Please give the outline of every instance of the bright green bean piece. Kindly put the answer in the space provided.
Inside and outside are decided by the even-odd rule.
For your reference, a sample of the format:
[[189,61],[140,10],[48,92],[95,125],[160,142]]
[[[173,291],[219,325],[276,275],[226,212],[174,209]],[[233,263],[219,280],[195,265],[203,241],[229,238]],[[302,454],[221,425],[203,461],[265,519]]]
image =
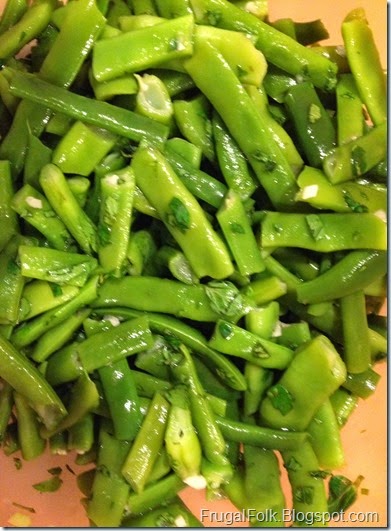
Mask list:
[[43,453],[46,446],[46,442],[40,434],[40,424],[36,412],[31,407],[26,397],[17,392],[14,392],[14,400],[18,425],[18,439],[23,459],[27,461],[35,459]]
[[209,346],[225,354],[245,359],[256,365],[266,368],[280,369],[284,369],[291,363],[293,356],[293,351],[283,346],[262,338],[238,326],[221,319],[217,321],[212,337],[209,339]]
[[132,164],[136,177],[136,182],[151,203],[158,211],[161,218],[170,232],[184,252],[197,276],[201,277],[209,276],[215,279],[227,278],[233,271],[233,266],[225,244],[214,230],[201,207],[194,197],[185,187],[163,155],[154,146],[143,146],[138,149],[132,160]]
[[58,396],[36,367],[7,340],[0,334],[0,376],[11,385],[14,389],[27,398],[31,406],[38,414],[48,429],[53,429],[66,414],[66,409]]
[[14,234],[18,232],[18,225],[16,216],[11,205],[11,199],[14,194],[13,184],[11,177],[11,168],[8,161],[0,161],[0,188],[2,191],[0,199],[0,224],[1,228],[0,239],[0,253]]
[[299,214],[267,211],[261,223],[261,243],[263,247],[296,247],[321,252],[333,252],[343,250],[366,249],[375,249],[381,251],[385,251],[387,247],[387,228],[384,220],[375,214],[369,213],[333,213]]
[[[136,31],[127,32],[111,39],[104,39],[97,42],[93,50],[92,69],[94,77],[99,81],[106,81],[128,73],[136,72],[147,68],[156,66],[169,60],[187,57],[191,54],[193,49],[192,38],[194,26],[194,19],[191,14],[171,20],[165,21],[152,27],[142,28]],[[143,54],[139,54],[140,46],[143,50]]]
[[365,104],[374,123],[379,125],[387,120],[387,89],[386,78],[380,60],[380,56],[375,43],[372,31],[368,24],[363,9],[359,14],[357,10],[347,15],[342,25],[341,29],[348,61],[362,99]]
[[157,392],[152,401],[134,441],[121,469],[122,474],[136,493],[142,492],[149,474],[160,450],[163,444],[170,406],[164,397]]
[[340,429],[331,401],[329,399],[320,406],[308,426],[308,432],[310,436],[311,444],[317,457],[320,466],[327,470],[339,469],[345,462],[345,457],[342,444]]
[[[334,346],[325,336],[319,335],[297,350],[291,363],[276,384],[269,389],[266,396],[261,405],[260,414],[263,422],[272,428],[283,428],[297,430],[305,430],[317,409],[346,379],[346,368]],[[302,388],[305,380],[306,386]]]

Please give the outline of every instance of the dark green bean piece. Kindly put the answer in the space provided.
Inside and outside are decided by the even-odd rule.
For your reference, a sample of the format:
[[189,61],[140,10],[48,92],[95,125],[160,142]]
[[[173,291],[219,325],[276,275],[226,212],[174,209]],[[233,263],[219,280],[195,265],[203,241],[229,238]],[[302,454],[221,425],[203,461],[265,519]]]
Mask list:
[[308,426],[308,431],[313,449],[317,457],[320,467],[326,469],[337,469],[343,466],[345,459],[341,438],[339,425],[332,405],[330,400],[326,400],[316,412]]
[[305,432],[281,430],[251,424],[216,416],[216,422],[223,435],[227,440],[239,442],[244,444],[248,444],[262,448],[280,450],[280,451],[293,449],[301,446],[308,438],[308,434]]
[[102,332],[97,333],[81,342],[75,342],[54,353],[48,361],[46,372],[46,379],[55,385],[77,379],[83,371],[91,372],[99,368],[151,347],[153,343],[152,337],[146,316],[127,321],[118,326]]
[[336,419],[339,427],[343,427],[347,422],[350,416],[358,405],[359,398],[342,387],[339,387],[330,397],[330,402],[333,408]]
[[14,71],[12,73],[11,92],[48,108],[62,113],[75,119],[82,119],[86,123],[106,129],[111,132],[138,142],[143,138],[147,138],[151,141],[157,143],[164,141],[168,133],[167,127],[155,121],[125,109],[121,108],[109,103],[91,99],[81,95],[73,93],[42,80],[32,74],[26,74]]
[[133,373],[126,359],[121,359],[109,365],[99,368],[98,372],[102,385],[104,395],[109,408],[114,428],[114,433],[117,439],[133,441],[136,436],[141,425],[142,418],[140,410],[139,398]]
[[28,8],[28,3],[24,0],[8,0],[5,4],[4,9],[0,18],[0,34],[2,34],[12,26],[18,22]]
[[371,353],[368,324],[366,310],[366,302],[364,292],[361,290],[355,292],[340,299],[340,303],[344,343],[343,357],[348,373],[359,373],[363,372],[369,368],[371,364]]
[[41,430],[41,435],[46,438],[48,438],[57,433],[69,428],[78,422],[88,413],[97,407],[99,403],[99,394],[95,384],[86,373],[80,375],[70,391],[69,403],[67,405],[68,413],[55,428],[51,429],[44,427]]
[[348,373],[345,382],[343,383],[343,387],[355,395],[361,398],[366,399],[372,395],[375,391],[379,381],[381,377],[378,373],[371,368],[361,373],[353,374]]
[[182,481],[176,474],[172,473],[166,477],[148,486],[141,493],[131,493],[127,501],[129,515],[138,515],[162,505],[171,501],[175,498],[178,492],[184,488],[184,485]]
[[95,442],[94,423],[94,415],[91,413],[87,413],[77,422],[68,428],[68,441],[67,446],[68,450],[74,450],[79,455],[83,455],[91,451]]
[[[246,382],[240,370],[224,356],[215,351],[209,347],[205,338],[200,332],[186,323],[172,317],[156,313],[148,312],[147,314],[151,329],[155,332],[177,338],[202,358],[202,360],[216,375],[221,380],[231,388],[240,391],[246,389]],[[140,311],[124,308],[111,308],[103,310],[97,309],[96,311],[99,315],[103,312],[126,317],[134,317],[144,315]]]
[[318,526],[322,527],[326,526],[328,514],[328,507],[325,487],[322,475],[317,474],[319,471],[319,464],[309,440],[293,450],[282,451],[284,465],[287,470],[290,483],[292,488],[293,500],[293,509],[295,510],[292,515],[293,524],[302,527]]
[[307,82],[303,82],[291,87],[285,98],[284,102],[290,117],[299,142],[310,165],[316,167],[320,167],[324,158],[336,146],[336,132],[330,116],[324,107],[315,89],[311,83]]
[[4,337],[0,335],[0,376],[6,381],[18,392],[27,398],[31,406],[38,414],[48,429],[53,429],[67,413],[65,408],[62,402],[56,393],[37,368],[8,341]]
[[13,406],[13,388],[8,382],[1,380],[0,383],[0,447],[4,439],[7,427],[11,419],[11,415]]
[[17,392],[14,392],[14,398],[18,427],[18,438],[23,458],[26,461],[34,459],[41,455],[44,451],[46,446],[46,442],[40,434],[40,424],[36,412],[31,407],[26,397]]
[[302,303],[308,304],[327,301],[342,297],[364,288],[380,276],[384,275],[386,271],[386,261],[384,252],[378,251],[365,251],[358,250],[350,252],[328,270],[311,281],[303,282],[297,286],[297,293],[298,301]]
[[144,490],[145,484],[155,462],[158,454],[162,447],[170,409],[170,405],[164,397],[157,392],[152,399],[150,406],[132,445],[121,469],[121,473],[137,494]]
[[130,516],[124,519],[121,523],[121,527],[126,528],[138,528],[149,527],[147,528],[168,527],[172,528],[179,527],[188,527],[199,528],[204,527],[200,521],[191,513],[180,499],[179,497],[175,497],[173,500],[159,507],[150,510],[139,516]]
[[[271,427],[298,430],[305,430],[310,422],[314,414],[322,404],[346,379],[346,368],[339,354],[330,340],[323,335],[319,335],[297,350],[291,363],[278,381],[268,390],[267,395],[262,402],[260,412],[262,422]],[[304,388],[302,382],[307,382]]]
[[301,76],[308,77],[317,87],[327,90],[332,90],[335,86],[336,80],[337,66],[326,58],[318,55],[309,48],[303,46],[266,23],[251,14],[243,11],[235,5],[223,0],[190,0],[197,23],[210,24],[212,20],[219,27],[243,32],[252,36],[255,40],[257,48],[262,51],[268,61],[295,76]]
[[129,494],[129,486],[121,474],[121,468],[124,460],[129,449],[129,443],[126,441],[119,441],[108,431],[106,427],[101,427],[99,435],[99,449],[97,461],[97,466],[92,485],[92,494],[87,504],[87,515],[96,526],[105,527],[116,527],[120,525],[126,506]]
[[0,253],[4,248],[14,234],[18,233],[18,224],[16,216],[11,206],[11,199],[14,194],[13,183],[12,183],[10,162],[6,161],[0,161],[0,188],[2,191],[0,198],[0,224],[2,228],[0,235]]

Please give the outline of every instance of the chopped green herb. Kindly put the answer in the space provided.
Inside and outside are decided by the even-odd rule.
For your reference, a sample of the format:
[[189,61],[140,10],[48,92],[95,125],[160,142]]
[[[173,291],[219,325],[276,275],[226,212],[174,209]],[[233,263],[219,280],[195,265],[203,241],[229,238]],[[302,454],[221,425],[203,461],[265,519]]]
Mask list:
[[328,507],[330,512],[338,512],[345,511],[356,501],[358,493],[358,487],[364,477],[360,476],[354,482],[342,475],[332,475],[329,481],[329,488]]
[[180,230],[182,233],[189,229],[191,220],[190,218],[190,214],[185,204],[178,198],[174,197],[169,204],[169,210],[167,216],[167,221],[169,225]]
[[362,147],[358,146],[353,146],[351,153],[351,164],[354,176],[359,176],[365,173],[366,169],[366,152]]
[[52,475],[56,476],[61,474],[62,472],[62,468],[60,467],[54,467],[49,469],[48,468],[48,472]]
[[70,464],[66,464],[65,466],[68,471],[73,475],[77,475],[76,474],[73,470],[69,465]]
[[243,234],[245,233],[245,229],[243,227],[240,223],[232,222],[230,224],[230,228],[233,233],[239,234]]
[[268,358],[271,356],[270,355],[265,348],[261,343],[256,343],[253,348],[252,351],[252,355],[253,353],[254,357],[261,358]]
[[219,331],[221,335],[224,339],[226,339],[230,336],[232,332],[232,328],[230,324],[224,322],[219,324]]
[[209,9],[206,13],[205,17],[208,25],[214,26],[218,26],[219,22],[221,19],[221,14],[217,11],[209,11]]
[[268,390],[267,395],[269,397],[274,408],[279,410],[285,416],[293,407],[293,398],[289,392],[284,386],[280,384],[276,384]]
[[331,473],[325,470],[313,470],[315,471],[310,471],[309,474],[312,477],[322,479],[326,478],[331,475]]
[[100,224],[98,227],[97,231],[99,242],[101,247],[103,247],[110,244],[111,240],[111,231],[109,226],[105,224]]
[[239,65],[237,65],[237,73],[239,80],[248,74],[248,71]]
[[222,317],[227,318],[234,318],[245,313],[245,302],[242,295],[236,286],[232,282],[226,281],[210,281],[205,287],[205,291],[210,303],[212,310]]
[[343,194],[344,200],[346,204],[353,212],[358,213],[363,213],[368,212],[368,210],[367,206],[359,203],[348,193],[350,192],[344,192]]
[[265,168],[265,171],[269,172],[273,172],[275,170],[276,166],[276,162],[266,155],[259,150],[256,150],[256,151],[252,153],[252,157],[257,161],[263,163]]
[[50,287],[54,296],[57,297],[61,296],[63,292],[61,286],[55,283],[50,283]]
[[35,513],[36,513],[35,509],[33,507],[25,506],[16,502],[12,502],[12,505],[20,509],[22,509],[34,514]]
[[58,490],[61,486],[63,482],[63,480],[58,476],[53,476],[53,477],[47,480],[43,481],[39,483],[33,484],[33,488],[40,492],[54,492]]
[[306,221],[312,236],[316,241],[322,239],[324,236],[324,228],[323,223],[321,219],[318,215],[314,214],[310,214],[306,216]]
[[286,470],[294,472],[299,470],[302,466],[300,462],[293,456],[291,456],[289,460],[284,464],[284,466],[286,469]]
[[293,493],[294,500],[297,502],[305,504],[311,504],[313,500],[314,490],[312,486],[302,486],[296,488]]
[[105,224],[112,225],[116,220],[118,213],[118,207],[119,209],[118,201],[116,195],[118,194],[114,194],[106,198],[104,207],[104,211],[103,220]]
[[22,460],[19,458],[15,457],[13,458],[14,464],[16,469],[19,470],[22,468]]

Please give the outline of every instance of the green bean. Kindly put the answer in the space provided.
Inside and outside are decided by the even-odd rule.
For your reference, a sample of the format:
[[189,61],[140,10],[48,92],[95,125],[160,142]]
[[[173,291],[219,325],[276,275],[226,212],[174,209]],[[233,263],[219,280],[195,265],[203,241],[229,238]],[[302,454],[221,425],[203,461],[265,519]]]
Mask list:
[[251,196],[257,187],[257,185],[252,174],[247,161],[237,144],[229,132],[220,116],[215,111],[212,118],[213,132],[215,143],[215,149],[218,162],[220,168],[228,187],[236,191],[240,196],[243,201]]
[[[210,101],[225,123],[228,129],[250,163],[257,177],[269,196],[274,205],[289,206],[292,202],[296,189],[295,178],[290,166],[280,148],[273,142],[271,134],[264,120],[255,110],[255,106],[232,70],[212,45],[199,39],[195,35],[195,51],[191,58],[185,61],[186,69],[202,92]],[[219,75],[220,83],[215,83],[215,77]],[[250,127],[253,132],[252,136],[247,134]],[[232,106],[230,101],[236,101],[238,105]]]
[[77,422],[71,426],[68,430],[68,442],[67,446],[69,450],[74,450],[79,455],[83,455],[91,451],[94,443],[94,417],[92,413],[87,413]]
[[341,439],[340,430],[334,410],[330,400],[328,398],[320,407],[316,412],[308,426],[308,431],[313,449],[317,457],[320,467],[326,469],[337,469],[343,466],[345,462],[345,458]]
[[76,174],[87,176],[92,172],[101,159],[105,157],[114,146],[116,140],[116,136],[106,131],[106,130],[87,125],[77,119],[71,126],[57,144],[53,152],[52,161],[63,173],[70,174]]
[[194,88],[194,83],[189,75],[183,72],[161,69],[153,69],[153,68],[149,70],[157,75],[164,82],[171,97],[176,96],[181,93],[190,89]]
[[362,99],[365,104],[374,123],[379,125],[387,120],[387,101],[386,82],[378,51],[374,41],[373,34],[368,24],[363,10],[356,10],[347,15],[342,24],[341,29],[347,57],[350,67]]
[[365,134],[346,143],[335,148],[324,157],[322,164],[323,170],[330,181],[335,184],[357,178],[372,169],[384,159],[386,155],[386,147],[387,127],[385,121],[379,125],[373,127]]
[[25,277],[36,279],[61,285],[68,284],[78,287],[83,287],[90,276],[95,270],[97,266],[97,262],[95,258],[84,254],[62,251],[54,249],[20,244],[18,254],[22,275]]
[[168,126],[172,126],[174,112],[173,103],[166,87],[162,80],[159,77],[152,74],[143,74],[145,75],[134,74],[138,83],[138,89],[135,100],[135,111],[140,114],[155,120]]
[[143,146],[138,149],[132,160],[132,167],[136,176],[136,182],[151,203],[157,210],[160,217],[185,254],[198,277],[210,276],[216,279],[225,278],[233,272],[233,266],[224,243],[212,227],[200,205],[177,176],[162,153],[152,146]]
[[367,213],[331,213],[304,214],[267,211],[261,223],[261,239],[263,247],[297,247],[322,252],[333,252],[342,250],[361,249],[376,249],[383,252],[387,247],[386,227],[385,222],[375,214]]
[[42,168],[40,176],[40,183],[52,207],[84,252],[90,254],[97,250],[97,242],[96,227],[77,202],[71,191],[63,173],[58,167],[53,164],[48,164]]
[[133,372],[130,368],[126,359],[121,359],[110,365],[107,365],[98,369],[99,376],[102,386],[104,395],[109,408],[114,428],[114,433],[117,439],[133,441],[141,425],[141,416],[138,393],[136,387],[136,383]]
[[157,250],[157,246],[154,238],[149,231],[142,229],[138,231],[131,231],[126,257],[126,267],[129,274],[133,276],[142,275],[151,263],[154,256]]
[[150,474],[158,453],[162,447],[169,414],[170,406],[164,397],[157,392],[151,402],[150,406],[121,469],[122,474],[136,493],[142,492],[149,474]]
[[10,421],[14,402],[13,397],[13,388],[8,382],[1,380],[0,383],[0,446],[4,439],[7,427]]
[[86,305],[90,304],[96,297],[96,293],[98,277],[92,277],[79,292],[75,297],[57,308],[50,310],[39,316],[16,327],[11,337],[12,343],[18,348],[26,347],[38,339],[44,333],[61,323],[75,312]]
[[[263,422],[267,425],[274,428],[283,428],[297,430],[305,430],[319,406],[346,380],[346,368],[334,346],[324,335],[319,335],[297,350],[291,363],[276,384],[269,389],[266,396],[261,405],[260,413]],[[306,381],[306,385],[303,389],[302,381]]]
[[206,487],[206,480],[200,475],[201,465],[202,451],[200,442],[192,422],[192,417],[188,397],[184,388],[178,386],[168,392],[167,397],[171,405],[168,416],[167,426],[164,437],[165,444],[170,462],[175,473],[182,479],[184,483],[191,486],[196,489],[201,489]]
[[358,93],[356,85],[352,74],[342,74],[339,79],[336,87],[337,109],[337,123],[338,145],[341,145],[355,138],[363,135],[364,131],[364,119],[361,99]]
[[343,383],[343,387],[355,395],[361,398],[366,399],[374,393],[381,377],[379,374],[370,367],[370,368],[360,373],[348,373],[345,382]]
[[333,266],[329,270],[310,281],[304,282],[297,286],[297,293],[298,301],[307,304],[326,301],[352,294],[356,291],[364,288],[368,285],[376,278],[384,274],[386,266],[384,253],[380,251],[365,251],[357,250],[347,254]]
[[42,142],[37,136],[30,134],[27,143],[27,151],[23,171],[23,179],[25,183],[30,185],[37,190],[42,190],[39,181],[39,176],[41,168],[45,165],[50,163],[51,161],[53,150]]
[[99,395],[95,384],[86,373],[82,373],[77,379],[71,390],[68,407],[68,414],[60,422],[56,427],[51,429],[46,427],[41,428],[41,434],[45,439],[57,433],[69,428],[78,422],[88,413],[98,406],[99,400]]
[[315,89],[311,83],[307,82],[303,82],[291,87],[286,96],[284,102],[295,130],[298,142],[305,154],[307,160],[311,166],[320,167],[325,157],[336,145],[336,134],[334,126],[330,116],[324,107]]
[[171,473],[169,475],[145,488],[141,493],[131,493],[127,500],[128,512],[131,515],[136,515],[145,513],[145,512],[163,504],[172,501],[176,496],[178,492],[184,488],[184,485],[181,479],[175,474]]
[[198,284],[199,280],[191,267],[189,262],[183,252],[180,250],[170,246],[162,246],[157,252],[155,256],[156,262],[164,267],[166,267],[174,278],[186,284]]
[[212,20],[219,27],[243,32],[251,36],[255,41],[256,47],[261,50],[269,62],[296,76],[308,76],[315,86],[327,90],[332,90],[336,82],[337,66],[327,59],[314,53],[311,49],[305,47],[252,15],[243,11],[234,5],[222,0],[190,0],[197,24],[198,23],[210,24]]
[[[134,381],[138,394],[143,397],[152,398],[155,392],[163,393],[168,390],[172,388],[172,383],[167,380],[146,373],[141,371],[133,370],[132,372]],[[137,361],[135,362],[136,366],[138,366]],[[143,367],[139,367],[141,368],[146,369]]]
[[365,297],[364,293],[360,290],[344,297],[340,299],[341,314],[344,340],[344,345],[343,356],[348,373],[358,373],[363,372],[371,366],[371,356]]
[[[187,57],[192,53],[192,36],[194,25],[194,20],[191,14],[171,20],[165,21],[153,27],[143,28],[135,32],[130,31],[109,39],[104,39],[97,42],[93,49],[92,64],[93,75],[99,81],[106,81],[127,73],[134,72],[158,65],[172,59]],[[138,52],[141,46],[144,52],[141,56]],[[173,41],[177,45],[172,45]]]
[[268,388],[272,385],[273,377],[272,371],[266,368],[256,365],[251,362],[246,362],[244,370],[244,375],[247,382],[247,388],[244,393],[243,402],[243,411],[245,418],[249,417],[257,413],[261,402]]
[[265,269],[262,256],[243,204],[240,195],[232,189],[229,189],[222,204],[216,214],[217,220],[221,228],[239,271],[240,274],[249,276],[255,273],[259,273]]
[[4,9],[0,18],[0,34],[2,34],[12,26],[19,21],[28,8],[28,3],[24,0],[8,0],[5,4]]
[[100,217],[98,227],[98,251],[99,261],[104,272],[109,273],[115,276],[119,276],[125,264],[126,256],[128,249],[135,183],[135,177],[133,172],[129,166],[114,173],[107,174],[100,181],[101,198],[100,207]]
[[311,331],[309,326],[307,322],[301,322],[299,323],[293,323],[282,327],[280,336],[278,336],[278,343],[286,346],[291,349],[296,350],[300,346],[304,344],[311,339]]
[[343,427],[347,422],[350,416],[358,405],[358,397],[342,387],[338,389],[331,395],[330,400],[339,427]]
[[[47,81],[63,87],[69,87],[74,80],[86,56],[93,45],[104,24],[105,20],[93,0],[83,0],[69,14],[64,23],[58,36],[44,60],[40,69],[40,76]],[[37,106],[29,102],[23,102],[18,107],[11,128],[1,144],[0,157],[4,160],[10,160],[13,175],[18,175],[23,166],[27,150],[30,131],[39,136],[43,131],[50,113],[46,107]],[[75,37],[74,33],[74,27],[80,28]],[[26,128],[27,121],[30,127]],[[63,50],[67,49],[66,55]]]
[[197,198],[216,208],[220,206],[227,189],[225,185],[222,182],[200,169],[196,169],[178,153],[174,153],[172,149],[168,143],[165,144],[164,154],[167,160],[171,165],[188,190]]
[[99,435],[99,449],[97,462],[97,466],[92,485],[92,494],[87,504],[87,515],[96,526],[119,526],[121,522],[125,509],[129,494],[129,486],[121,474],[121,468],[124,460],[129,449],[129,443],[126,441],[119,441],[108,432],[107,428],[101,427]]
[[78,177],[70,177],[68,180],[68,184],[71,191],[78,203],[83,209],[85,205],[87,200],[90,185],[90,181],[85,177],[82,176]]
[[242,292],[254,301],[257,306],[269,303],[287,293],[287,284],[277,276],[265,274],[257,277],[249,283],[249,285],[242,288]]
[[290,450],[301,446],[308,437],[307,432],[299,432],[287,431],[260,426],[221,417],[216,417],[216,422],[225,438],[230,441],[234,441],[267,449],[284,450]]
[[77,295],[80,291],[78,287],[66,284],[61,287],[58,285],[41,280],[34,280],[25,285],[22,293],[21,308],[19,315],[19,322],[34,317],[60,305],[70,300]]
[[117,107],[109,103],[91,99],[86,97],[66,90],[46,82],[31,74],[24,74],[13,71],[10,89],[15,94],[46,107],[75,119],[81,119],[88,124],[106,129],[112,133],[120,135],[133,140],[138,141],[145,137],[157,143],[165,140],[168,134],[166,126],[137,114],[132,111]]
[[24,13],[18,21],[3,32],[0,36],[0,57],[4,60],[16,54],[28,43],[38,36],[48,24],[55,4],[50,0],[41,1],[33,3]]
[[46,445],[46,441],[40,436],[40,426],[36,412],[31,408],[26,397],[17,392],[14,392],[14,400],[16,411],[18,426],[18,439],[22,454],[24,460],[28,461],[36,458],[44,452]]
[[209,342],[210,347],[230,356],[235,356],[245,359],[254,364],[265,368],[284,369],[291,363],[293,356],[293,351],[283,346],[262,338],[238,326],[221,319],[217,322]]
[[155,16],[157,15],[157,13],[153,0],[144,0],[134,1],[132,0],[131,2],[135,15],[140,15],[145,14]]
[[0,336],[0,376],[12,386],[14,390],[26,397],[31,406],[38,414],[42,420],[45,426],[51,429],[56,426],[61,419],[66,415],[66,410],[61,400],[47,381],[33,364],[23,355],[7,340],[2,336]]
[[328,508],[324,483],[321,475],[316,475],[319,470],[319,464],[315,454],[309,441],[306,441],[299,447],[293,450],[282,451],[284,465],[287,470],[290,483],[292,488],[294,513],[293,514],[294,525],[308,527],[312,526],[323,527],[327,524]]
[[0,200],[0,223],[2,228],[0,236],[0,251],[2,251],[13,235],[18,232],[18,224],[16,216],[11,206],[11,199],[14,194],[13,185],[11,177],[11,169],[8,161],[0,161],[0,185],[2,192]]
[[349,181],[332,185],[321,170],[306,166],[300,174],[297,180],[300,190],[296,196],[297,201],[304,201],[316,208],[323,209],[328,209],[338,212],[379,212],[386,211],[386,190],[381,186],[372,186],[365,182],[353,181]]
[[202,445],[204,455],[209,462],[218,466],[229,466],[229,462],[226,456],[225,442],[221,433],[216,424],[215,417],[206,399],[204,390],[196,372],[195,366],[189,351],[184,345],[180,345],[178,354],[180,356],[177,362],[174,354],[170,367],[176,382],[187,385],[191,413],[194,425],[196,429]]
[[31,244],[27,238],[15,234],[9,241],[0,254],[0,298],[2,302],[0,309],[0,323],[4,325],[15,325],[18,320],[22,294],[25,282],[25,278],[22,274],[20,266],[18,262],[18,250],[21,244]]
[[188,14],[192,14],[192,11],[190,7],[189,0],[169,0],[168,2],[163,0],[155,0],[155,2],[159,15],[166,18],[176,18]]
[[121,523],[121,527],[139,528],[140,527],[169,527],[173,528],[178,527],[192,527],[199,528],[203,526],[199,520],[191,513],[180,499],[179,497],[175,497],[174,499],[161,507],[157,507],[146,512],[143,515],[125,518]]
[[202,152],[200,148],[194,144],[188,141],[183,138],[178,136],[179,137],[172,137],[167,140],[165,144],[165,152],[170,151],[168,152],[174,153],[183,159],[185,159],[187,163],[189,163],[193,169],[195,168],[199,169],[201,164]]
[[109,330],[95,334],[91,337],[81,342],[75,342],[54,353],[48,361],[46,373],[47,380],[55,385],[77,379],[84,370],[89,373],[104,366],[146,349],[152,345],[152,338],[146,318],[141,317],[137,319],[127,321]]
[[[148,312],[148,318],[151,329],[155,332],[168,335],[177,338],[192,350],[196,355],[202,356],[202,360],[217,376],[221,380],[231,388],[240,391],[246,388],[245,380],[242,374],[236,366],[229,361],[226,357],[221,355],[209,347],[205,338],[200,332],[186,323],[169,316]],[[129,310],[125,308],[110,308],[109,313],[116,315],[134,317],[142,315],[142,313],[135,310]],[[102,312],[98,308],[97,313]]]

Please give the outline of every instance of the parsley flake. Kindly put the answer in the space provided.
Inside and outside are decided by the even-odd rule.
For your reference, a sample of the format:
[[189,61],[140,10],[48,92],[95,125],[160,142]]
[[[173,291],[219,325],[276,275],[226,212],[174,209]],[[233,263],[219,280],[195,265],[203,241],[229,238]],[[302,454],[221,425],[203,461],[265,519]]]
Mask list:
[[324,236],[324,228],[323,223],[320,217],[316,214],[310,214],[305,217],[309,229],[314,240],[317,241],[323,238]]
[[293,495],[295,501],[300,503],[307,504],[311,504],[313,500],[314,492],[313,493],[314,489],[312,486],[299,486],[294,490]]
[[177,197],[173,197],[168,206],[168,212],[166,218],[168,223],[171,227],[179,229],[183,233],[190,228],[190,223],[191,219],[189,211],[184,203]]
[[282,415],[285,415],[291,411],[293,407],[293,397],[289,392],[282,384],[277,384],[270,388],[267,394],[274,408],[280,411]]
[[367,206],[359,203],[348,193],[350,192],[344,192],[343,197],[346,204],[353,212],[358,213],[364,213],[368,212],[368,210]]
[[49,479],[32,485],[34,489],[35,489],[40,492],[56,492],[61,486],[63,482],[63,480],[57,475]]

